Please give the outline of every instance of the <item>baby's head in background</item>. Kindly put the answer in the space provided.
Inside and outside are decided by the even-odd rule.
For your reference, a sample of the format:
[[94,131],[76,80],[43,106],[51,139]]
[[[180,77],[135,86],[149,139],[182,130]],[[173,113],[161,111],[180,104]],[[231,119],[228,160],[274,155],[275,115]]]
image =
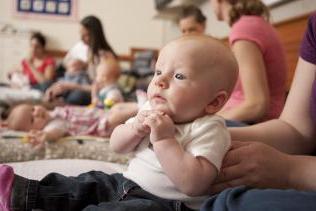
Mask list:
[[208,36],[200,35],[188,35],[175,40],[167,44],[161,51],[157,60],[155,74],[148,88],[148,98],[152,108],[155,110],[159,110],[167,114],[177,123],[181,123],[190,122],[198,118],[208,114],[214,114],[221,109],[229,97],[234,87],[238,74],[238,66],[231,50],[219,41]]
[[79,59],[71,58],[73,59],[69,59],[66,64],[66,72],[69,74],[75,74],[80,72],[84,70],[85,70],[86,65],[85,62]]
[[20,131],[41,130],[45,127],[50,120],[51,118],[49,114],[49,111],[44,107],[40,105],[22,104],[21,104],[14,107],[13,107],[5,121],[6,124],[8,129]]
[[115,83],[118,79],[120,75],[120,68],[118,64],[114,59],[110,58],[106,60],[101,60],[101,61],[97,67],[96,72],[96,77],[95,81],[98,83],[110,84]]

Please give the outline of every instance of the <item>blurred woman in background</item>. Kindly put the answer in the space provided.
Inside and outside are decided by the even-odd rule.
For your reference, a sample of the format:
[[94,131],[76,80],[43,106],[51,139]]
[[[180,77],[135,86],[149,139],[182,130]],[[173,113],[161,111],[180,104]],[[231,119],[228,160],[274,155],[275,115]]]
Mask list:
[[286,91],[285,89],[287,69],[285,54],[278,36],[274,28],[269,22],[269,9],[259,0],[211,0],[210,2],[214,12],[218,20],[224,21],[231,26],[231,31],[229,35],[229,42],[238,62],[239,68],[239,78],[234,91],[231,97],[223,109],[219,114],[228,120],[234,120],[227,126],[238,126],[239,122],[246,123],[255,123],[279,117],[284,104]]
[[[106,39],[103,29],[101,21],[97,17],[93,16],[87,16],[81,20],[80,25],[80,33],[81,39],[84,44],[88,46],[88,55],[86,67],[91,80],[94,81],[96,74],[96,68],[100,63],[109,61],[113,63],[118,63],[116,54]],[[49,90],[50,97],[56,97],[61,95],[65,95],[64,100],[66,104],[87,105],[91,103],[91,85],[81,85],[67,82],[63,81],[55,83]],[[118,67],[115,71],[120,72]],[[116,66],[119,67],[119,65]]]
[[182,13],[180,14],[179,21],[179,27],[183,35],[194,34],[201,34],[205,33],[206,26],[206,22],[207,18],[205,16],[199,8],[193,5],[189,5],[189,6],[184,7]]

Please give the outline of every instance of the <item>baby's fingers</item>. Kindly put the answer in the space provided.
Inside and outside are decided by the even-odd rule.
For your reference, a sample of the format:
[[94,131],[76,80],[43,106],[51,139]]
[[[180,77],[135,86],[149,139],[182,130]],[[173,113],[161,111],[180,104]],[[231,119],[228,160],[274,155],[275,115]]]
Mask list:
[[142,123],[143,121],[144,123],[145,118],[150,115],[151,111],[149,110],[145,110],[140,112],[139,112],[137,116],[137,120]]

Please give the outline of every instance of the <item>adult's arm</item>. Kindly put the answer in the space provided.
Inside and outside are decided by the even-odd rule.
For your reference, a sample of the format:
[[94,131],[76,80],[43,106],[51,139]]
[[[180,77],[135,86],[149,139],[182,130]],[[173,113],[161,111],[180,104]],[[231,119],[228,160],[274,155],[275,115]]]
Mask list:
[[214,193],[219,192],[227,188],[236,186],[245,185],[252,187],[259,188],[298,189],[303,190],[316,190],[316,172],[312,170],[316,168],[316,158],[312,156],[305,156],[291,155],[283,153],[268,145],[257,142],[238,142],[234,141],[232,148],[226,156],[224,160],[222,168],[217,180],[210,190]]
[[232,148],[225,157],[222,168],[217,181],[212,188],[212,192],[218,192],[226,188],[243,185],[260,188],[293,188],[305,190],[316,190],[316,173],[311,170],[316,168],[316,158],[311,156],[291,155],[286,153],[306,154],[315,150],[315,135],[310,110],[310,102],[312,91],[312,85],[315,77],[316,65],[307,62],[300,58],[297,67],[293,83],[283,111],[279,119],[269,121],[249,127],[239,128],[230,128],[233,141]]
[[314,139],[315,137],[314,128],[311,117],[310,108],[310,102],[312,90],[312,85],[315,78],[316,69],[316,65],[307,62],[300,58],[295,73],[295,75],[290,92],[287,99],[284,109],[279,119],[269,121],[249,127],[241,128],[230,128],[232,139],[236,141],[258,141],[272,146],[284,152],[300,154],[313,152],[316,143]]
[[246,122],[244,121],[252,122],[256,121],[265,115],[267,111],[269,103],[269,92],[268,83],[266,75],[266,71],[264,62],[262,54],[258,46],[254,42],[242,40],[234,42],[232,49],[237,60],[239,67],[239,73],[244,93],[244,101],[238,105],[228,110],[221,110],[218,114],[222,116],[226,119],[236,120]]
[[90,92],[91,90],[91,85],[87,84],[82,85],[71,82],[61,81],[59,81],[55,83],[45,92],[50,93],[54,96],[56,96],[66,92],[66,91],[75,90],[85,91]]

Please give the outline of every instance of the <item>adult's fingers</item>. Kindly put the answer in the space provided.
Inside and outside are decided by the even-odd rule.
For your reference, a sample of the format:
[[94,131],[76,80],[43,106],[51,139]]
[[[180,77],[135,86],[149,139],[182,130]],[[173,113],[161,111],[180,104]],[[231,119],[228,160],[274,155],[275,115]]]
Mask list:
[[212,186],[211,187],[210,194],[213,194],[218,193],[228,188],[234,187],[242,185],[246,184],[245,183],[245,178],[241,177],[242,178],[239,178],[229,181],[221,183],[217,183]]
[[222,168],[231,166],[235,165],[239,163],[244,159],[245,159],[245,156],[248,156],[246,151],[247,147],[251,144],[248,142],[234,142],[233,140],[231,148],[226,154],[223,160]]
[[235,149],[245,146],[249,145],[253,142],[249,142],[237,141],[232,141],[231,149]]
[[241,165],[233,165],[235,166],[225,167],[227,168],[222,168],[215,182],[216,183],[220,183],[237,179],[238,178],[243,177],[245,175],[246,169]]

